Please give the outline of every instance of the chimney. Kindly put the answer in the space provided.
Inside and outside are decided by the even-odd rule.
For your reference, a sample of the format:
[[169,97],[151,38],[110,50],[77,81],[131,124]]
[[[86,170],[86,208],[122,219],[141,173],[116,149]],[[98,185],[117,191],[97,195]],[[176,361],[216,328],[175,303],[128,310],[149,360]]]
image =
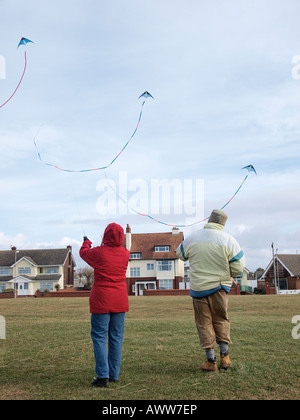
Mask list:
[[70,267],[72,263],[72,247],[73,246],[69,245],[66,247],[69,251],[68,256],[68,267]]
[[178,228],[177,227],[173,227],[172,230],[172,235],[178,235],[180,232]]
[[17,258],[17,253],[19,253],[19,250],[18,252],[16,246],[11,246],[11,249],[14,253],[14,259],[16,264]]
[[131,229],[129,225],[130,224],[127,224],[126,229],[126,249],[130,251],[131,247]]

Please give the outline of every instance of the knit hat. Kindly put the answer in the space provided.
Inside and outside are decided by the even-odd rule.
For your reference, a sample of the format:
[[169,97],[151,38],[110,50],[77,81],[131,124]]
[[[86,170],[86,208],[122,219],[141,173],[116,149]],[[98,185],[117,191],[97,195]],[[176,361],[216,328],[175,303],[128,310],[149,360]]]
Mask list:
[[228,217],[226,213],[225,212],[221,210],[216,209],[212,211],[208,221],[208,223],[216,223],[220,224],[224,226],[226,222]]

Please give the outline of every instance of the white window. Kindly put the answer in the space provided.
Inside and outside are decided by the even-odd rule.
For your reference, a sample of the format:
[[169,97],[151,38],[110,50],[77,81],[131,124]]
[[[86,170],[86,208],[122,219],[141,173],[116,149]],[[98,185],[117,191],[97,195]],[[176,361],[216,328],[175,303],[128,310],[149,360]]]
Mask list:
[[11,268],[9,267],[0,267],[0,276],[4,276],[11,275]]
[[133,259],[140,259],[141,257],[141,253],[130,253],[130,258]]
[[131,268],[130,269],[130,277],[140,277],[140,267],[133,267]]
[[58,267],[46,267],[45,272],[47,274],[53,274],[58,273]]
[[18,274],[22,275],[23,274],[31,274],[31,267],[19,267],[18,270]]
[[44,289],[48,289],[49,291],[53,291],[53,282],[40,282],[40,291],[43,292],[46,290]]
[[160,260],[162,261],[157,261],[157,267],[158,271],[172,271],[173,269],[173,261],[171,260]]
[[147,271],[154,270],[154,263],[147,263]]
[[166,252],[170,251],[170,246],[155,246],[155,252]]
[[0,284],[0,292],[1,294],[3,290],[6,289],[6,285],[4,284]]
[[163,280],[159,280],[159,289],[173,289],[173,280],[171,279],[161,279]]

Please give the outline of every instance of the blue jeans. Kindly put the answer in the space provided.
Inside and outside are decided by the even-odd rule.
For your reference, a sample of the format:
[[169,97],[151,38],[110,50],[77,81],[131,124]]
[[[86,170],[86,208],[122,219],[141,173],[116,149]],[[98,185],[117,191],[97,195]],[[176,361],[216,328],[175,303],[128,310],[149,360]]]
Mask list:
[[125,318],[125,312],[121,313],[111,313],[91,314],[91,335],[93,344],[96,368],[96,373],[99,378],[109,378],[118,381],[121,362],[121,357]]

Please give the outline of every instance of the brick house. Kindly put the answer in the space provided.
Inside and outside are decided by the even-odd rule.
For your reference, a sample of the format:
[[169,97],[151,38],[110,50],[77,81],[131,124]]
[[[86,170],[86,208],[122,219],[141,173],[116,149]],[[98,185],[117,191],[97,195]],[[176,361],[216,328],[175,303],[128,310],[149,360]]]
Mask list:
[[12,250],[0,251],[0,293],[5,289],[15,288],[17,291],[18,296],[33,296],[38,288],[41,292],[47,289],[51,291],[55,290],[55,285],[58,283],[60,290],[73,285],[75,262],[72,253],[72,246],[67,246],[66,248],[60,249],[17,250],[15,246],[10,249]]
[[184,262],[179,259],[176,254],[176,250],[183,239],[183,233],[176,228],[172,228],[172,232],[160,233],[150,233],[132,234],[130,226],[127,224],[126,233],[123,244],[130,252],[130,258],[127,270],[127,275],[128,295],[143,296],[144,290],[173,289],[185,288],[184,275]]
[[[262,276],[261,280],[264,280],[265,284],[272,288],[273,286],[275,289],[275,275],[277,282],[278,288],[279,293],[283,294],[294,293],[300,293],[300,254],[276,254],[273,261],[273,257],[265,270]],[[275,270],[273,269],[275,264]]]

